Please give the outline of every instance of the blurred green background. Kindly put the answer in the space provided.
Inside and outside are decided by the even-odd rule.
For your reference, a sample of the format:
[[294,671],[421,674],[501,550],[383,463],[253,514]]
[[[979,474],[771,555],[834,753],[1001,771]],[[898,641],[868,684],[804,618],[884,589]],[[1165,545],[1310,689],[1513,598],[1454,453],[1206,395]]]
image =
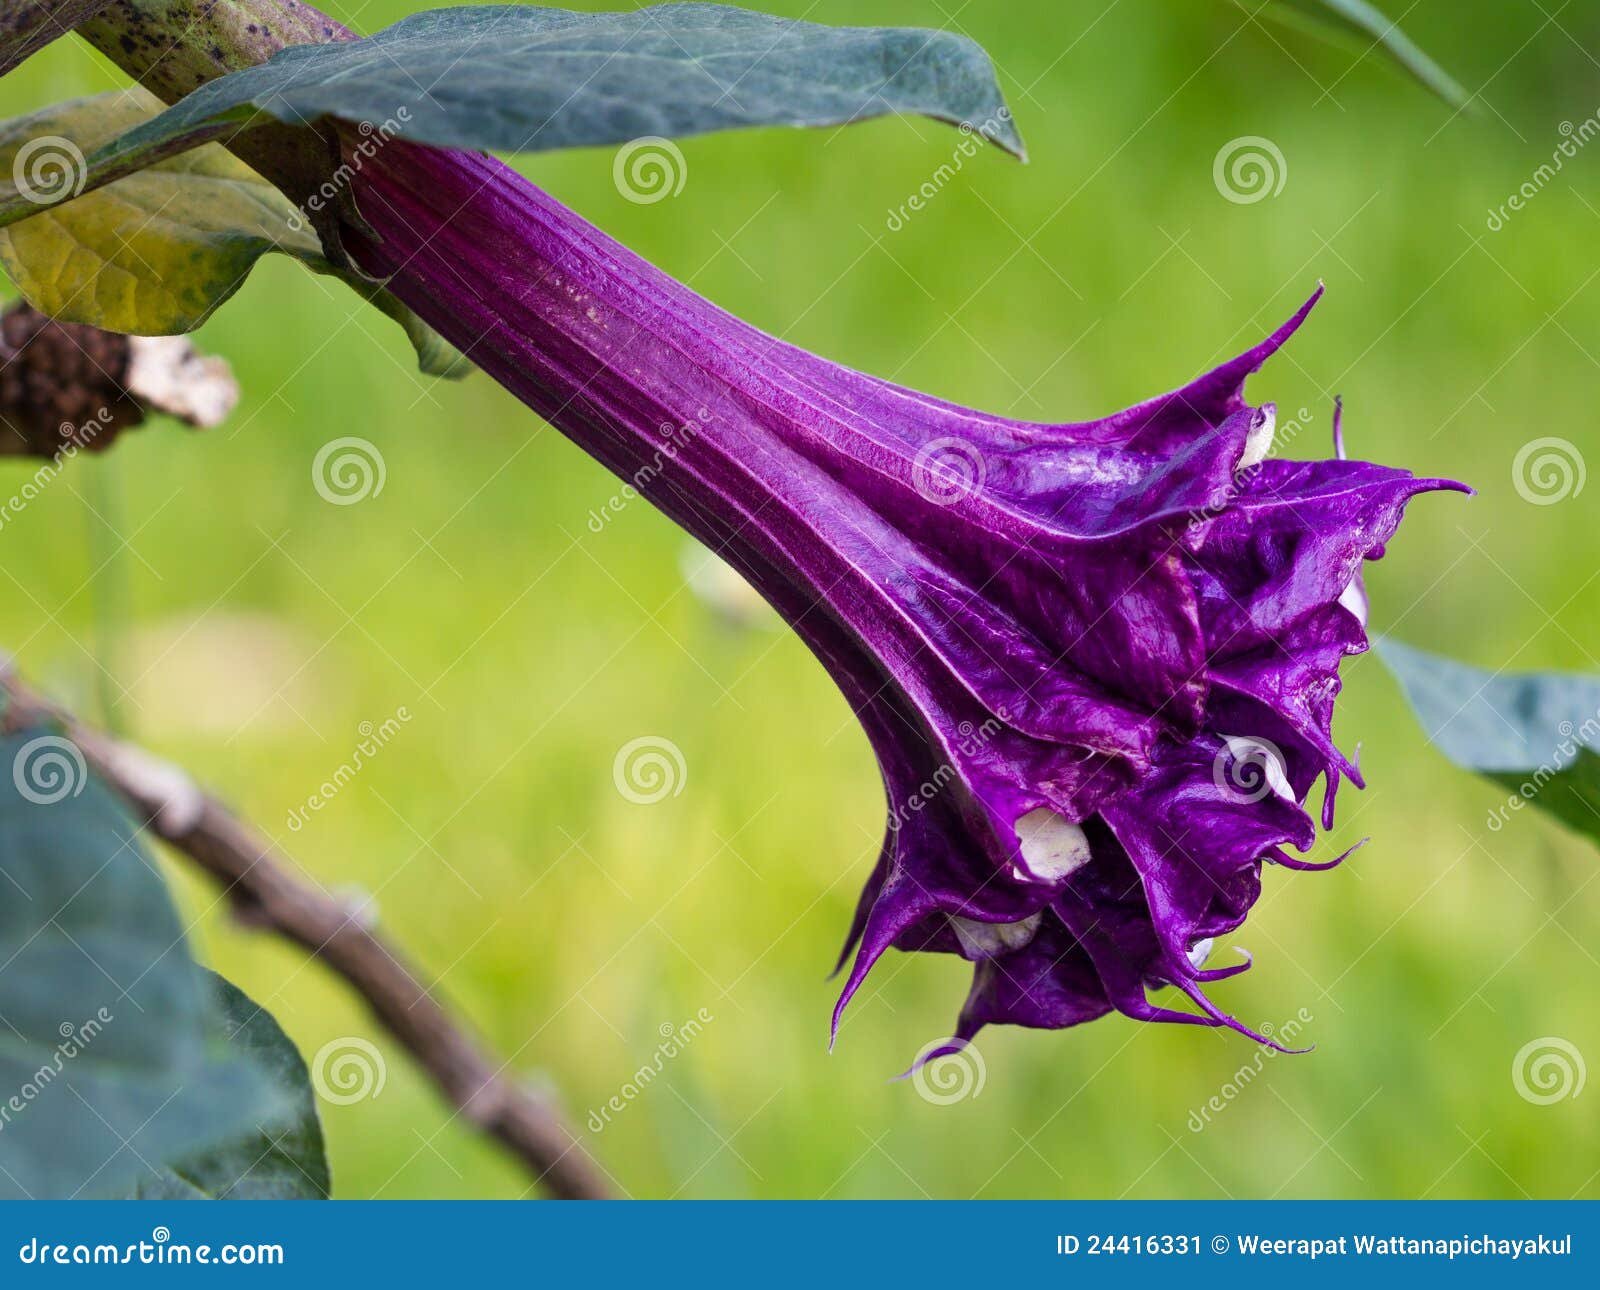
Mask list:
[[[825,675],[794,638],[761,622],[736,623],[685,584],[683,537],[641,502],[590,532],[617,483],[480,374],[460,386],[416,378],[398,332],[339,288],[272,261],[203,329],[201,343],[233,361],[245,395],[229,425],[203,436],[159,424],[76,466],[6,526],[0,553],[0,639],[31,677],[95,714],[109,688],[131,733],[200,774],[328,887],[373,893],[384,924],[516,1071],[553,1089],[618,1187],[635,1196],[1596,1196],[1600,1099],[1531,1104],[1513,1086],[1513,1057],[1550,1035],[1600,1057],[1600,890],[1591,849],[1526,811],[1498,834],[1484,824],[1501,791],[1452,769],[1428,746],[1376,658],[1351,660],[1337,733],[1360,753],[1371,789],[1348,795],[1332,847],[1373,838],[1341,871],[1267,874],[1264,899],[1240,935],[1257,968],[1214,994],[1247,1022],[1282,1026],[1305,1009],[1313,1054],[1265,1059],[1238,1035],[1109,1019],[1070,1032],[986,1031],[980,1095],[937,1106],[890,1077],[954,1022],[970,969],[954,959],[892,957],[879,967],[828,1054],[829,969],[882,831],[883,799],[867,743]],[[1590,491],[1535,507],[1512,487],[1512,458],[1526,440],[1556,434],[1591,452],[1600,345],[1600,144],[1577,157],[1497,233],[1485,220],[1600,103],[1600,15],[1584,6],[1412,4],[1405,29],[1474,92],[1476,111],[1457,115],[1359,47],[1330,45],[1217,2],[768,0],[764,8],[818,20],[960,27],[992,51],[1033,160],[976,157],[897,233],[886,217],[956,152],[961,136],[919,120],[689,140],[683,193],[651,206],[622,199],[607,151],[541,158],[524,169],[599,225],[739,315],[828,356],[964,403],[1031,418],[1084,419],[1172,387],[1265,334],[1325,279],[1329,296],[1249,393],[1311,416],[1288,455],[1322,455],[1337,392],[1354,454],[1472,482],[1480,496],[1422,498],[1370,580],[1374,627],[1488,667],[1598,669],[1600,537]],[[379,1096],[323,1110],[340,1196],[520,1197],[527,1179],[460,1121],[319,965],[230,923],[211,889],[172,866],[200,954],[271,1008],[308,1056],[340,1036],[368,1036],[388,1058]],[[0,84],[5,115],[122,82],[85,47],[62,41]],[[313,455],[343,434],[372,439],[387,462],[385,489],[357,506],[328,506],[311,486]],[[644,734],[675,742],[688,768],[681,795],[637,806],[612,784],[617,750]],[[1212,180],[1218,149],[1252,134],[1273,141],[1288,167],[1282,193],[1250,205],[1226,201]],[[404,707],[413,717],[355,780],[296,833],[286,819],[376,725]],[[700,1008],[714,1018],[601,1133],[580,1127]],[[424,4],[332,2],[331,14],[371,31]],[[1232,1080],[1239,1091],[1199,1133],[1190,1117]]]

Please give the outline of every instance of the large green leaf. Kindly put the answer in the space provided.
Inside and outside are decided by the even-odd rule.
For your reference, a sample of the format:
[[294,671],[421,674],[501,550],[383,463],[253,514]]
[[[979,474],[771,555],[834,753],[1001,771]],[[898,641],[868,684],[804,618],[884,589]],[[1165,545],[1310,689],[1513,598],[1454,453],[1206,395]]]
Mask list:
[[1490,813],[1490,827],[1496,832],[1527,805],[1537,806],[1593,840],[1600,840],[1600,757],[1591,746],[1600,734],[1600,676],[1562,673],[1493,673],[1384,638],[1377,643],[1378,653],[1400,681],[1410,703],[1434,745],[1457,765],[1477,772],[1509,791],[1505,801]]
[[0,174],[14,174],[32,217],[0,231],[0,262],[29,303],[54,317],[120,332],[154,335],[192,331],[237,290],[262,255],[275,251],[291,256],[316,272],[340,277],[404,325],[426,372],[455,375],[459,355],[375,284],[335,270],[323,256],[320,241],[285,196],[221,147],[213,144],[170,157],[72,201],[68,200],[85,179],[85,154],[156,115],[160,102],[140,89],[69,102],[0,125]]
[[[838,125],[889,114],[918,114],[966,127],[1021,157],[1023,148],[985,52],[967,37],[927,29],[829,27],[716,4],[674,3],[618,13],[581,13],[531,6],[480,6],[418,13],[365,40],[285,48],[267,62],[218,77],[89,160],[89,188],[265,116],[297,126],[330,117],[433,145],[529,152],[584,146],[612,146],[648,136],[683,136],[736,127]],[[18,198],[0,202],[0,225],[30,214]]]
[[76,27],[110,6],[113,0],[24,0],[8,4],[0,12],[0,74],[4,74],[47,44],[69,33]]
[[1364,48],[1380,47],[1394,62],[1440,98],[1457,108],[1465,107],[1472,97],[1392,21],[1367,0],[1265,0],[1237,0],[1253,12],[1264,12],[1295,23],[1341,34]]
[[211,972],[209,982],[221,1040],[264,1072],[281,1095],[283,1113],[265,1120],[221,1145],[160,1168],[158,1176],[142,1176],[132,1195],[139,1199],[326,1199],[330,1193],[330,1177],[314,1093],[305,1061],[271,1015],[223,978]]
[[279,1096],[253,1061],[217,1041],[207,980],[188,955],[182,926],[161,878],[116,798],[90,775],[77,748],[59,735],[35,729],[0,740],[0,1198],[124,1194],[158,1165],[226,1140],[280,1113]]

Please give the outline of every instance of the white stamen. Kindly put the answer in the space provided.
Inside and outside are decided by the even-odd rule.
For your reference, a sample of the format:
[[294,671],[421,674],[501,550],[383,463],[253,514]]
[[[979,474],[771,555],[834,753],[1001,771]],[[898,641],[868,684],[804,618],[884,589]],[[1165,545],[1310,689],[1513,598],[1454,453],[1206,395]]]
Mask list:
[[1265,404],[1259,411],[1259,418],[1249,431],[1237,470],[1247,469],[1263,461],[1271,450],[1275,435],[1276,413],[1275,404]]
[[1049,808],[1038,808],[1017,819],[1015,826],[1023,862],[1032,878],[1053,882],[1065,879],[1091,859],[1091,848],[1083,829]]
[[1285,801],[1298,806],[1302,803],[1296,796],[1286,776],[1283,763],[1277,757],[1267,756],[1263,760],[1268,782],[1274,792]]
[[1368,599],[1358,573],[1338,596],[1338,603],[1354,615],[1363,627],[1367,625],[1369,608]]
[[1210,956],[1214,945],[1214,938],[1204,938],[1194,944],[1188,952],[1188,959],[1192,967],[1197,970],[1201,969]]
[[987,923],[951,915],[950,922],[965,955],[974,960],[993,957],[1025,947],[1033,938],[1042,919],[1042,911],[1019,921],[1010,923]]
[[[1258,801],[1265,795],[1260,789],[1263,776],[1267,788],[1285,801],[1297,805],[1303,804],[1295,795],[1286,775],[1286,768],[1280,750],[1268,740],[1248,736],[1222,735],[1228,754],[1235,763],[1232,773],[1234,789],[1250,789],[1249,801]],[[1226,787],[1220,769],[1216,778],[1219,789]],[[1255,772],[1259,767],[1260,777]]]

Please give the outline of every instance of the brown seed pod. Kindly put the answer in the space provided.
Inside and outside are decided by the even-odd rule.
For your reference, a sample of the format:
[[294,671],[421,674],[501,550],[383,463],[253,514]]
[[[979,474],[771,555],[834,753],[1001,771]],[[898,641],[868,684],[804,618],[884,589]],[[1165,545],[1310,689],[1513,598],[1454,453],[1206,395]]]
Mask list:
[[85,325],[55,321],[21,301],[0,314],[0,455],[55,456],[70,447],[92,451],[104,451],[121,431],[138,425],[151,413],[166,413],[198,428],[218,425],[237,402],[238,389],[224,360],[204,357],[183,337],[130,337]]

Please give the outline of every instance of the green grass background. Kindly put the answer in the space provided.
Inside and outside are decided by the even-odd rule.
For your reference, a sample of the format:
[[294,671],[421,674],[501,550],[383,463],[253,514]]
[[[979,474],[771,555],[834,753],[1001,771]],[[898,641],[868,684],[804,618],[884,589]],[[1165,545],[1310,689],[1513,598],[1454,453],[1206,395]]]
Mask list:
[[[729,625],[684,586],[681,534],[639,502],[594,535],[585,518],[617,491],[613,479],[481,375],[457,386],[416,379],[397,331],[291,264],[268,262],[202,332],[203,345],[231,359],[246,393],[230,424],[206,435],[158,424],[66,474],[0,537],[0,637],[30,676],[93,711],[102,667],[114,677],[123,720],[143,742],[191,767],[330,887],[373,892],[384,924],[520,1077],[549,1086],[579,1124],[654,1056],[661,1031],[705,1009],[715,1020],[586,1147],[633,1196],[1596,1196],[1597,1092],[1540,1107],[1517,1096],[1511,1063],[1529,1040],[1556,1035],[1600,1061],[1600,893],[1593,850],[1528,812],[1499,834],[1484,825],[1500,791],[1452,769],[1428,746],[1375,658],[1352,659],[1336,732],[1361,752],[1371,789],[1349,796],[1331,847],[1373,837],[1349,865],[1326,875],[1268,871],[1263,901],[1239,936],[1257,967],[1215,995],[1249,1023],[1282,1025],[1305,1008],[1313,1054],[1269,1059],[1234,1034],[1106,1020],[1069,1032],[987,1031],[982,1094],[944,1107],[887,1078],[954,1022],[969,970],[955,959],[890,957],[878,970],[828,1053],[829,967],[878,843],[883,799],[867,744],[821,669],[787,633]],[[1600,340],[1600,146],[1581,154],[1498,234],[1484,221],[1600,102],[1600,17],[1578,5],[1411,5],[1405,28],[1482,98],[1458,116],[1361,48],[1329,45],[1217,2],[768,0],[767,8],[819,20],[959,26],[992,50],[1033,160],[977,157],[897,234],[885,217],[956,151],[959,135],[918,120],[690,140],[682,195],[644,207],[617,195],[608,151],[539,158],[524,169],[595,222],[734,312],[826,355],[981,408],[1065,420],[1102,414],[1174,385],[1262,336],[1325,279],[1328,299],[1249,392],[1313,416],[1288,455],[1324,453],[1333,393],[1344,394],[1353,453],[1472,482],[1480,496],[1423,498],[1370,580],[1374,627],[1489,667],[1599,669],[1596,486],[1555,506],[1530,506],[1512,487],[1511,460],[1526,440],[1558,434],[1592,454]],[[321,967],[231,923],[209,888],[172,867],[199,953],[271,1008],[308,1056],[339,1036],[369,1036],[387,1056],[387,1084],[375,1099],[323,1109],[339,1195],[519,1197],[528,1180],[456,1117]],[[64,41],[0,84],[6,115],[121,82],[87,49]],[[354,507],[327,506],[311,487],[310,462],[322,443],[352,433],[378,443],[388,466],[384,492]],[[651,807],[629,804],[612,787],[613,755],[640,734],[672,739],[689,767],[683,793]],[[1282,194],[1250,206],[1224,201],[1211,178],[1218,148],[1244,134],[1272,138],[1289,166]],[[298,833],[285,820],[375,724],[404,706],[414,717],[353,783]],[[423,5],[376,0],[327,8],[369,31]],[[1251,1078],[1201,1133],[1189,1118],[1244,1067]]]

